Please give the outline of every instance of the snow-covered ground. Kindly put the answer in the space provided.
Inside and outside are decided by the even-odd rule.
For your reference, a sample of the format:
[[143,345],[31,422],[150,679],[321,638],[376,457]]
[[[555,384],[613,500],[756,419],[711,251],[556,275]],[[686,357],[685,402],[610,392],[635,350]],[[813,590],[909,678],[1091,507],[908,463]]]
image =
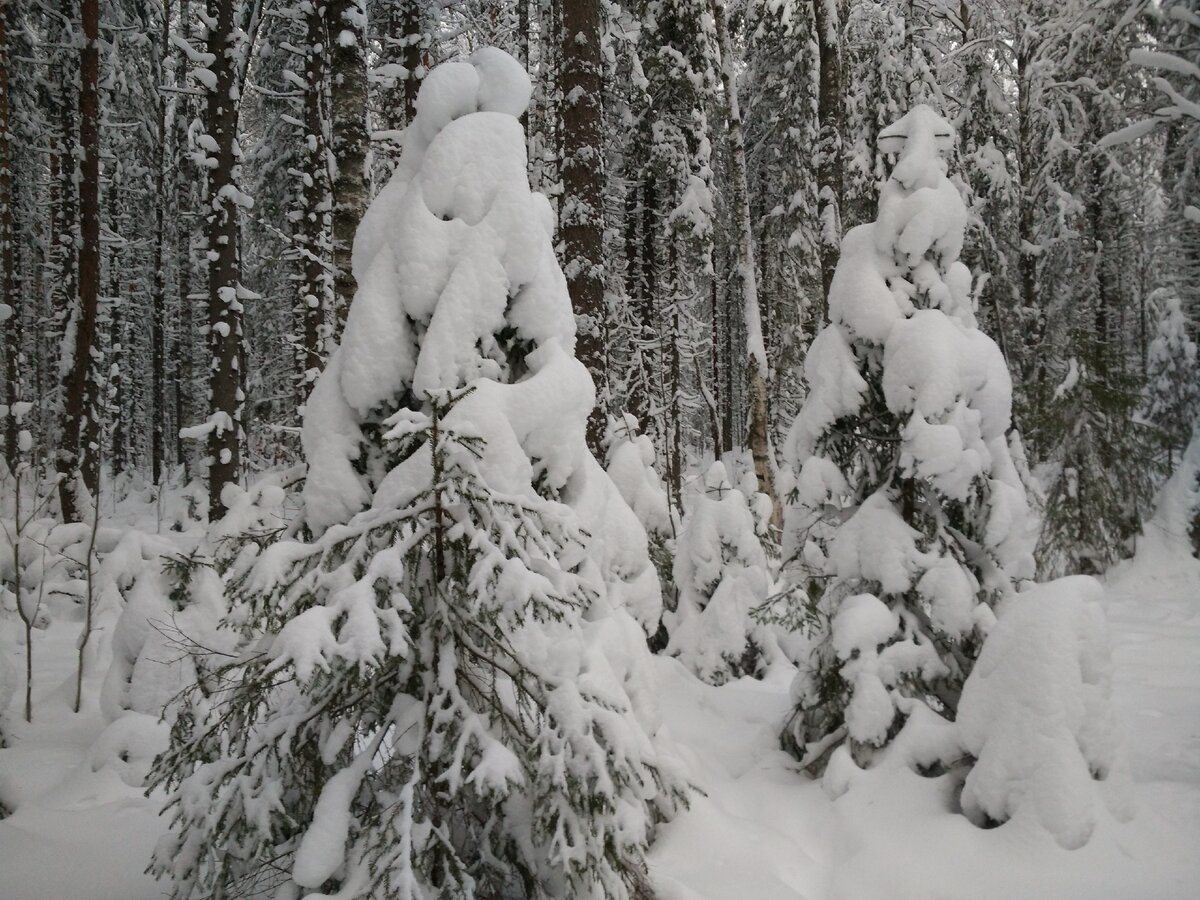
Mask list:
[[924,779],[903,768],[867,773],[835,801],[821,786],[795,773],[792,759],[777,749],[779,727],[789,707],[787,673],[759,682],[746,679],[715,689],[684,676],[678,663],[659,659],[665,717],[706,796],[695,800],[689,812],[666,827],[651,855],[661,894],[670,900],[823,900],[966,898],[1077,898],[1081,900],[1200,897],[1200,583],[1200,563],[1150,553],[1111,572],[1106,596],[1114,649],[1114,701],[1124,732],[1137,813],[1127,825],[1105,819],[1085,848],[1067,851],[1015,821],[988,832],[976,828],[955,812],[948,778]]
[[[1109,573],[1107,601],[1114,646],[1114,701],[1124,729],[1137,813],[1128,825],[1105,818],[1087,846],[1071,852],[1015,820],[994,830],[978,830],[954,810],[949,778],[922,778],[901,767],[859,773],[849,790],[832,800],[825,786],[798,773],[791,758],[778,749],[778,734],[789,705],[790,673],[778,667],[763,682],[744,678],[717,688],[701,684],[675,659],[655,659],[663,715],[678,751],[699,789],[690,810],[663,828],[649,860],[663,900],[869,900],[873,898],[1078,898],[1082,900],[1197,897],[1200,890],[1200,563],[1147,552]],[[115,757],[92,749],[105,724],[96,699],[109,654],[98,641],[81,715],[70,712],[79,622],[59,614],[48,629],[35,634],[35,723],[21,722],[20,690],[3,718],[9,746],[0,750],[0,803],[13,813],[0,822],[0,897],[9,900],[64,898],[137,900],[165,894],[143,871],[163,823],[156,815],[158,803],[122,781]],[[0,651],[19,659],[15,641]]]

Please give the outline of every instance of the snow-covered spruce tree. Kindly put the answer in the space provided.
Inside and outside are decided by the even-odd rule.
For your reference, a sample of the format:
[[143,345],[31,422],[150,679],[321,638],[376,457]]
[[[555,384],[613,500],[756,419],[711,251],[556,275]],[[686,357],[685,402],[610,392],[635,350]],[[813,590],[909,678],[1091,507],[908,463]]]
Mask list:
[[532,88],[519,64],[497,49],[437,68],[423,80],[399,169],[365,215],[355,242],[356,295],[343,336],[306,407],[303,440],[310,469],[304,497],[311,541],[277,540],[252,561],[245,552],[224,576],[245,646],[211,681],[224,685],[175,720],[171,749],[157,761],[153,781],[171,789],[172,830],[156,850],[153,870],[173,879],[176,897],[248,895],[279,888],[287,895],[419,898],[645,897],[650,893],[643,856],[655,823],[682,802],[685,787],[653,745],[654,715],[639,667],[647,664],[646,630],[656,628],[662,602],[641,526],[585,445],[585,429],[595,390],[573,354],[575,319],[551,243],[552,217],[546,198],[529,190],[520,123]]
[[784,548],[802,598],[800,617],[812,631],[813,653],[802,664],[796,687],[798,706],[784,739],[809,764],[821,765],[826,751],[847,739],[860,762],[892,738],[919,704],[950,718],[991,616],[990,604],[1033,568],[1024,543],[1025,496],[1010,456],[1006,433],[1010,422],[1011,382],[1003,357],[993,341],[977,329],[970,298],[971,272],[958,260],[967,216],[962,199],[945,172],[955,136],[952,127],[928,106],[918,106],[879,135],[882,148],[897,159],[880,198],[878,219],[848,232],[830,292],[830,323],[815,338],[804,369],[811,390],[784,447],[798,479],[789,506]]
[[1200,370],[1197,358],[1197,346],[1188,333],[1188,324],[1179,299],[1162,288],[1152,294],[1150,301],[1157,320],[1155,335],[1147,350],[1147,380],[1144,388],[1142,416],[1159,431],[1162,446],[1167,450],[1168,471],[1174,470],[1176,456],[1182,454],[1187,445],[1195,424],[1200,418]]
[[765,647],[763,636],[751,620],[751,610],[765,601],[769,586],[766,554],[755,531],[755,521],[745,495],[731,485],[723,463],[714,461],[690,499],[676,549],[674,574],[679,593],[677,609],[666,617],[670,639],[666,652],[676,656],[704,680],[719,684],[739,675],[753,673]]

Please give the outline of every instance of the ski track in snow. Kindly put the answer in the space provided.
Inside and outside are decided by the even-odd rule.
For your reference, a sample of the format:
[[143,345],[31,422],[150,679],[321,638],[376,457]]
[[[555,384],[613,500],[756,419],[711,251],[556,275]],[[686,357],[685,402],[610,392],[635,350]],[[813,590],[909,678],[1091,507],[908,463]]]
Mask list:
[[[1200,895],[1200,648],[1200,564],[1155,559],[1122,564],[1108,578],[1107,602],[1114,649],[1113,701],[1123,724],[1138,813],[1129,825],[1104,822],[1086,848],[1062,851],[1049,835],[1007,826],[983,832],[949,809],[945,779],[923,779],[906,772],[868,772],[844,796],[832,802],[820,784],[806,779],[778,746],[778,733],[789,706],[790,672],[778,667],[761,683],[746,678],[718,688],[699,683],[675,659],[655,658],[663,717],[676,750],[699,789],[688,812],[663,827],[649,859],[661,900],[972,900],[989,897],[1058,900],[1183,900]],[[78,622],[60,615],[48,630],[35,633],[35,722],[29,727],[20,720],[23,684],[4,717],[9,746],[0,750],[0,802],[17,811],[0,822],[0,900],[151,900],[167,893],[142,872],[165,822],[156,815],[159,803],[121,781],[113,769],[90,770],[87,750],[105,724],[95,700],[108,655],[102,639],[92,659],[83,713],[71,713]],[[21,646],[12,632],[1,651],[17,659]]]

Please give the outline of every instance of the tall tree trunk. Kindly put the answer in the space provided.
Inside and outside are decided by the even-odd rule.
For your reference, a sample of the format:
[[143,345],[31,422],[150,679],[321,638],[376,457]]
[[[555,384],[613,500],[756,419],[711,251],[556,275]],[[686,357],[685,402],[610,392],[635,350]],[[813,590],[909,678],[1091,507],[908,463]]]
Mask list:
[[560,232],[563,243],[564,267],[578,325],[577,356],[590,372],[596,387],[597,402],[588,419],[587,442],[594,453],[600,452],[605,430],[609,398],[603,339],[605,313],[603,243],[605,219],[603,196],[605,180],[602,123],[603,74],[601,52],[601,0],[567,0],[562,4],[560,33],[563,154],[561,168],[563,195],[560,211]]
[[518,58],[528,72],[530,66],[531,59],[530,46],[531,39],[530,28],[530,0],[516,0],[517,6],[518,37],[517,35]]
[[426,0],[393,0],[391,5],[390,42],[398,62],[406,71],[403,80],[397,83],[392,96],[390,113],[386,128],[396,128],[408,125],[415,115],[416,99],[423,72],[429,68],[427,40]]
[[125,326],[123,314],[124,299],[119,296],[119,282],[115,272],[110,281],[112,291],[111,308],[109,361],[107,383],[109,399],[108,406],[112,420],[111,445],[109,455],[111,476],[115,477],[129,468],[131,456],[129,436],[125,406],[126,400],[123,372],[128,354],[125,344]]
[[[99,372],[103,374],[106,390],[106,402],[102,407],[106,413],[106,419],[112,423],[109,453],[110,470],[112,478],[126,470],[129,460],[126,420],[123,408],[125,400],[123,378],[123,370],[128,353],[125,344],[124,300],[121,290],[121,274],[124,265],[121,242],[115,242],[109,250],[107,303],[109,312],[109,338],[107,355],[99,359]],[[122,164],[119,158],[112,167],[107,194],[107,202],[110,232],[121,235],[121,193],[123,177]]]
[[[76,489],[80,478],[94,497],[98,489],[99,422],[97,412],[97,383],[92,362],[100,282],[99,143],[99,46],[99,0],[82,0],[81,9],[83,44],[80,53],[79,140],[82,156],[78,171],[79,228],[77,295],[72,300],[70,355],[63,380],[63,427],[58,459],[62,513],[65,521],[79,521],[80,505]],[[66,147],[72,144],[70,129],[64,128],[63,140]]]
[[369,194],[367,112],[367,72],[364,0],[330,0],[327,10],[331,93],[331,145],[334,172],[332,229],[335,270],[334,291],[339,334],[356,290],[356,284],[352,268],[352,252],[354,236],[365,209]]
[[214,88],[208,92],[205,126],[210,140],[208,191],[205,205],[208,270],[208,333],[211,364],[209,376],[210,429],[208,439],[209,470],[208,477],[210,522],[221,518],[226,511],[220,495],[225,485],[238,481],[241,468],[241,428],[242,398],[240,388],[242,329],[239,241],[239,202],[240,150],[238,144],[238,120],[240,39],[235,33],[235,0],[209,0],[209,16],[216,24],[209,27],[207,51],[211,56]]
[[[721,381],[719,327],[720,322],[717,281],[715,274],[709,278],[710,309],[710,330],[711,382],[707,391],[698,359],[696,365],[697,377],[708,408],[710,436],[713,447],[714,459],[719,458],[722,452],[721,403]],[[715,258],[710,247],[709,252],[710,263]]]
[[[182,92],[176,98],[174,129],[175,149],[175,215],[176,279],[175,290],[178,318],[172,337],[171,357],[174,361],[173,396],[175,462],[183,467],[184,481],[190,477],[187,447],[180,433],[186,422],[194,424],[190,406],[193,377],[192,363],[194,344],[191,292],[192,271],[192,237],[191,200],[195,195],[195,168],[187,164],[188,133],[194,107],[187,94]],[[180,87],[188,86],[190,62],[187,52],[181,46],[175,60],[175,84]],[[184,42],[191,42],[191,9],[189,0],[179,0],[179,29]]]
[[330,261],[327,230],[330,200],[329,159],[327,143],[328,122],[325,103],[327,70],[324,46],[328,40],[325,20],[318,6],[312,5],[305,14],[306,33],[304,67],[303,145],[304,175],[298,233],[301,254],[300,312],[302,340],[299,380],[301,404],[306,401],[324,364],[325,341],[328,329],[327,318],[329,299],[327,265]]
[[679,236],[673,232],[667,239],[669,243],[668,266],[672,273],[673,291],[671,302],[671,337],[667,349],[669,356],[669,402],[667,415],[670,440],[667,460],[669,495],[674,508],[678,511],[682,511],[681,491],[683,450],[682,445],[682,432],[683,428],[681,402],[682,389],[681,376],[681,348],[684,338],[681,332],[680,307],[686,300],[678,285]]
[[769,428],[768,387],[769,372],[763,334],[758,294],[754,244],[748,187],[744,132],[738,99],[735,67],[724,0],[711,0],[721,59],[720,70],[725,99],[730,157],[730,206],[738,231],[738,255],[735,281],[740,289],[746,337],[749,407],[748,443],[753,459],[759,490],[772,500],[772,523],[778,528],[782,521],[782,509],[774,487],[774,462],[771,455]]
[[825,322],[828,309],[828,297],[833,275],[840,253],[841,229],[841,209],[844,191],[843,184],[841,57],[841,27],[838,0],[812,0],[812,4],[819,59],[818,110],[819,134],[817,153],[817,170],[819,237],[823,291],[819,321]]
[[[157,141],[154,155],[155,241],[152,281],[151,312],[151,388],[147,406],[151,431],[151,469],[152,483],[158,485],[162,481],[165,457],[166,416],[165,399],[165,341],[167,292],[166,275],[166,249],[168,238],[166,231],[165,211],[168,201],[166,193],[166,150],[168,134],[170,107],[164,96],[160,92],[157,107]],[[154,71],[160,84],[164,69],[163,63],[170,51],[170,1],[165,0],[162,11],[160,42],[154,53]]]
[[[50,226],[52,251],[48,284],[55,323],[53,339],[61,339],[60,348],[63,357],[74,351],[74,342],[69,340],[78,312],[78,257],[75,228],[78,218],[77,168],[71,149],[75,142],[75,108],[78,98],[72,88],[76,66],[69,52],[64,49],[54,53],[57,58],[52,70],[54,85],[47,93],[52,105],[48,110],[58,126],[49,163],[52,189],[51,220]],[[68,415],[62,407],[57,434],[55,464],[59,479],[58,490],[61,513],[65,521],[76,521],[76,477],[81,426],[79,417]],[[63,377],[63,364],[71,365],[71,358],[59,358],[59,389],[65,388],[67,379]],[[65,24],[56,31],[62,42],[68,38]]]
[[20,321],[20,303],[16,283],[14,240],[14,197],[12,175],[12,129],[9,102],[9,57],[7,27],[7,9],[0,13],[0,311],[5,315],[0,315],[4,336],[4,353],[5,401],[11,413],[5,417],[5,459],[10,473],[15,471],[18,459],[18,426],[16,417],[11,411],[20,398],[20,386],[17,360],[20,350],[18,335],[23,331]]
[[1035,145],[1035,130],[1031,95],[1034,75],[1030,58],[1031,50],[1029,43],[1033,39],[1028,28],[1017,45],[1017,79],[1018,101],[1017,105],[1018,135],[1017,157],[1020,186],[1018,221],[1020,248],[1019,270],[1023,305],[1029,310],[1036,310],[1038,306],[1036,278],[1037,258],[1033,251],[1036,247],[1035,218],[1035,174],[1038,149]]

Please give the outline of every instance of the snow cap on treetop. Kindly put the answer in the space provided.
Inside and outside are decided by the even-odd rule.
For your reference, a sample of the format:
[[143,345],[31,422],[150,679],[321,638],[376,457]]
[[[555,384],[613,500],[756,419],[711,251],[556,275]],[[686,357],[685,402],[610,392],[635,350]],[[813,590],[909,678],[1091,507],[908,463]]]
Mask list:
[[724,464],[720,461],[714,461],[706,472],[704,478],[705,492],[719,498],[732,489]]
[[472,54],[468,62],[447,63],[433,69],[422,82],[416,102],[416,125],[421,139],[427,143],[451,121],[468,114],[480,111],[503,113],[518,118],[525,112],[532,94],[532,85],[524,68],[511,55],[495,47],[484,47]]
[[954,127],[929,106],[923,104],[915,107],[897,121],[880,132],[878,142],[880,150],[889,154],[899,154],[899,159],[890,176],[910,191],[920,187],[935,187],[946,172],[946,156],[953,150],[956,136]]

